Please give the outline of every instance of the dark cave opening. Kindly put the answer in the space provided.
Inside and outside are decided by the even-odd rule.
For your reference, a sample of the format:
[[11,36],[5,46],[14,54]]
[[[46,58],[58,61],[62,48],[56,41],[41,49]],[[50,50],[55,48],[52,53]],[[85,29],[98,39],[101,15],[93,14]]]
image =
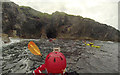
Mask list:
[[47,29],[46,33],[48,38],[56,38],[57,36],[57,30],[53,28],[48,28],[50,29]]
[[47,37],[50,38],[56,38],[57,37],[57,33],[55,32],[47,32]]

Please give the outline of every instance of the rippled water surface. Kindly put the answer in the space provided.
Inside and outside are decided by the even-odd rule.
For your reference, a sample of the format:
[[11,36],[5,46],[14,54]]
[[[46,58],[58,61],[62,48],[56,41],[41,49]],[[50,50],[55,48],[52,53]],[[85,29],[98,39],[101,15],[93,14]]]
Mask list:
[[[117,73],[118,71],[118,42],[104,41],[92,41],[96,46],[100,46],[100,48],[95,48],[88,46],[85,45],[82,41],[78,40],[57,40],[50,42],[48,41],[50,40],[40,39],[36,39],[38,40],[30,39],[35,42],[40,49],[43,55],[43,57],[33,55],[29,50],[28,51],[27,45],[30,40],[24,40],[21,42],[19,42],[7,45],[2,47],[2,56],[3,54],[2,68],[3,74],[10,73],[30,73],[39,66],[44,63],[44,62],[46,55],[52,51],[53,47],[59,47],[61,48],[61,52],[65,55],[67,62],[67,72],[70,72],[75,71],[78,73]],[[86,42],[89,43],[90,41],[88,41]]]

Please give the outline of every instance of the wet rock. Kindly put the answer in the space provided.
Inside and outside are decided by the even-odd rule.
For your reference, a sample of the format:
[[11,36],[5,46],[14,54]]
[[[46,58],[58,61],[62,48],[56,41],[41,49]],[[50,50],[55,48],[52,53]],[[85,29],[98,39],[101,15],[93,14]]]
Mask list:
[[7,34],[2,34],[2,41],[5,43],[9,43],[10,41],[10,40]]

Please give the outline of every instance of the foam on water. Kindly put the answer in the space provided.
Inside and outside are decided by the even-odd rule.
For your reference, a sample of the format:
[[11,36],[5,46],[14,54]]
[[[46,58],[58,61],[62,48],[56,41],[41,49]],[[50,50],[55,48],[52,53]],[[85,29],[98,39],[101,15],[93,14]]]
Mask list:
[[11,44],[19,42],[28,40],[31,41],[36,40],[34,41],[39,41],[41,39],[23,39],[17,38],[9,37],[10,41],[9,43],[4,43],[1,38],[1,41],[0,39],[1,44],[0,45],[3,46],[7,46]]
[[14,38],[10,37],[9,36],[10,42],[5,44],[4,42],[3,45],[9,45],[13,43],[16,43],[21,41],[22,40],[18,38]]

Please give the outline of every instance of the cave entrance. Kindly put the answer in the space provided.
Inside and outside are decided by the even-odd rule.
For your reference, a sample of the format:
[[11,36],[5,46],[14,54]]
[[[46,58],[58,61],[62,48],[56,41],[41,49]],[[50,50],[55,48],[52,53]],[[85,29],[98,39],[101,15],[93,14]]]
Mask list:
[[56,38],[57,34],[56,32],[47,32],[47,37],[50,38]]
[[55,29],[50,28],[52,29],[48,29],[46,32],[48,38],[56,38],[57,36],[57,30]]

